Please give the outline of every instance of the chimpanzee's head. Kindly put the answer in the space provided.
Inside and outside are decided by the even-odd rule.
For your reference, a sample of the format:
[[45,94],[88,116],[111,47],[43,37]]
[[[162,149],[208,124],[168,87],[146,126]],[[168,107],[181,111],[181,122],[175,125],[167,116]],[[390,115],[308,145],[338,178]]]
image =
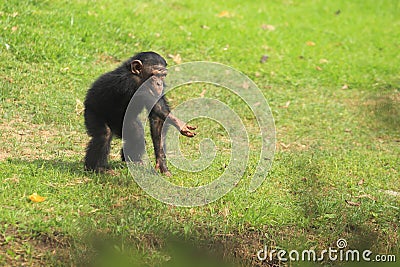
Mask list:
[[158,54],[154,52],[142,52],[137,54],[130,59],[130,64],[131,72],[136,76],[140,78],[140,85],[148,79],[151,79],[151,83],[152,89],[157,95],[161,95],[163,91],[164,85],[164,79],[167,74],[167,68],[166,70],[167,63],[163,57]]

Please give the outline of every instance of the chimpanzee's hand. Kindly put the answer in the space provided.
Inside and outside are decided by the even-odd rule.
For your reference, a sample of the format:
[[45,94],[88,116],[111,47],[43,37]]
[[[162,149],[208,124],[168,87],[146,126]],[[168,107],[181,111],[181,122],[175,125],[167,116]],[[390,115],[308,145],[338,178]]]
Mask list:
[[180,129],[180,133],[185,136],[189,137],[193,137],[197,134],[194,132],[191,131],[194,130],[198,127],[192,126],[186,124]]

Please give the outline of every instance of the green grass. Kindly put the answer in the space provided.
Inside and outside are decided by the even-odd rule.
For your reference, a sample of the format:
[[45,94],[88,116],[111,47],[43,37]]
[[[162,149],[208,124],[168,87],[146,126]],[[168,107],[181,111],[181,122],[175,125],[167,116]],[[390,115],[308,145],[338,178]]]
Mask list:
[[[188,262],[202,266],[210,266],[209,258],[216,266],[230,265],[232,260],[241,265],[261,265],[255,255],[265,245],[289,250],[314,248],[319,251],[335,246],[337,238],[345,238],[351,249],[370,249],[376,254],[395,254],[399,262],[400,186],[400,2],[387,0],[377,1],[230,1],[226,3],[210,1],[101,1],[0,1],[0,84],[0,178],[0,265],[114,266],[117,258],[122,266],[187,266]],[[270,105],[277,129],[277,150],[272,169],[262,186],[253,194],[247,192],[248,178],[256,167],[258,136],[250,131],[251,148],[250,161],[242,182],[223,198],[203,207],[187,208],[168,206],[153,199],[138,187],[119,157],[120,141],[114,141],[111,159],[115,174],[96,175],[84,172],[82,160],[88,139],[83,123],[82,104],[86,91],[97,76],[113,68],[136,52],[154,50],[167,58],[170,66],[175,65],[170,55],[180,54],[183,62],[205,60],[222,63],[238,69],[255,81]],[[199,156],[198,146],[202,138],[211,137],[219,149],[214,164],[200,173],[188,173],[172,168],[174,183],[189,186],[204,184],[218,177],[229,160],[229,144],[226,133],[219,124],[208,120],[198,120],[199,134],[195,139],[181,139],[184,154],[195,159]],[[222,100],[240,115],[249,130],[254,126],[254,117],[238,98],[218,87],[183,86],[168,96],[173,107],[207,89],[204,96]],[[35,192],[47,198],[43,203],[32,203],[26,198]],[[266,62],[260,63],[262,55],[269,55]],[[226,17],[218,16],[223,10],[228,12]]]

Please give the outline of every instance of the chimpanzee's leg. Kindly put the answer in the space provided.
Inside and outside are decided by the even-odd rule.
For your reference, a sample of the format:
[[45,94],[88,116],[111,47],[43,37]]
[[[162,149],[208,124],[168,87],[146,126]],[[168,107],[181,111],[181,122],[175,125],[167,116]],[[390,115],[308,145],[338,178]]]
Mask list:
[[163,128],[164,120],[163,120],[153,113],[150,113],[149,120],[150,118],[150,128],[154,149],[156,160],[156,166],[155,168],[160,170],[160,172],[166,174],[164,175],[170,176],[171,174],[167,168],[165,152],[164,150],[165,148],[165,136],[167,128],[165,124],[164,129]]
[[84,114],[85,120],[85,124],[87,129],[88,135],[92,137],[86,149],[85,164],[85,170],[89,170],[97,172],[104,172],[108,165],[108,157],[110,150],[110,145],[112,138],[112,133],[110,129],[102,119],[97,116],[91,111],[86,109]]
[[141,158],[144,152],[145,148],[144,131],[143,126],[139,118],[137,118],[127,125],[125,125],[126,128],[124,134],[126,134],[129,136],[124,136],[124,147],[121,151],[121,158],[123,162],[127,160],[135,162],[141,162]]

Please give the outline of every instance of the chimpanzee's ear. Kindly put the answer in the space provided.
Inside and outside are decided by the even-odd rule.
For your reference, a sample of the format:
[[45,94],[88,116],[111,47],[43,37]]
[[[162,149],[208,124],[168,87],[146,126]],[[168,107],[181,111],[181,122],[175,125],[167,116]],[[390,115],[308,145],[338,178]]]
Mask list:
[[141,61],[139,60],[135,60],[131,62],[131,71],[133,74],[137,74],[137,75],[141,73],[143,69],[143,65]]

